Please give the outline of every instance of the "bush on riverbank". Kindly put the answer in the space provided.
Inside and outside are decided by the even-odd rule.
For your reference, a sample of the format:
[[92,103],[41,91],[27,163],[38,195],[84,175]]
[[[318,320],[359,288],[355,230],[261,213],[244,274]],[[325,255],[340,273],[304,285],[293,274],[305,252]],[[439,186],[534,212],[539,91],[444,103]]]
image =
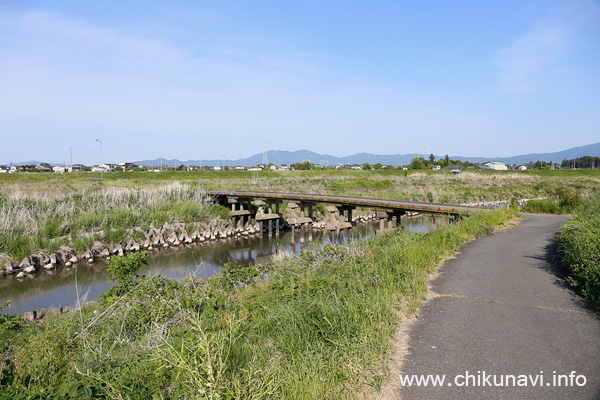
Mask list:
[[574,212],[583,202],[581,195],[569,193],[562,190],[558,192],[558,197],[556,200],[550,199],[532,200],[528,201],[524,208],[524,212],[547,214],[568,214]]
[[175,182],[164,185],[137,187],[117,186],[101,187],[86,187],[79,192],[61,191],[42,192],[38,190],[24,190],[16,188],[0,197],[0,253],[6,253],[17,263],[26,257],[41,250],[51,253],[64,245],[75,248],[79,253],[89,249],[94,240],[100,240],[112,244],[120,242],[124,245],[130,236],[139,240],[141,232],[130,231],[138,225],[145,230],[152,224],[156,226],[177,221],[185,223],[200,222],[207,222],[218,216],[228,218],[227,208],[205,202],[204,192],[197,186]]
[[600,194],[587,200],[577,209],[575,217],[564,224],[561,229],[558,238],[558,253],[569,273],[567,280],[585,297],[600,308]]
[[0,343],[3,365],[1,375],[0,399],[20,394],[56,398],[69,391],[112,398],[293,398],[350,398],[363,385],[377,386],[385,377],[384,362],[401,312],[411,313],[425,296],[427,276],[442,259],[455,252],[465,241],[491,232],[508,217],[504,209],[474,215],[454,224],[444,224],[428,234],[397,230],[394,234],[306,252],[271,265],[224,269],[220,275],[203,283],[191,279],[175,282],[162,277],[141,277],[131,283],[126,293],[94,305],[86,305],[77,313],[50,317],[37,324],[19,323],[19,331]]

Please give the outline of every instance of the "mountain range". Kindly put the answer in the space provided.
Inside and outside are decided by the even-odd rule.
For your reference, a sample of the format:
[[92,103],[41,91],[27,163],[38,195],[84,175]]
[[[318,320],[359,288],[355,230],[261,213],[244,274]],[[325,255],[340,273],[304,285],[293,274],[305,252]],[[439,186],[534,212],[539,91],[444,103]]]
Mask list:
[[[409,164],[414,158],[424,156],[416,153],[385,155],[362,153],[341,157],[317,153],[307,150],[288,151],[280,150],[271,150],[267,152],[268,162],[278,165],[284,164],[288,165],[305,161],[309,161],[313,164],[334,166],[338,165],[367,163],[399,166]],[[500,161],[510,165],[518,165],[530,162],[542,161],[559,163],[563,160],[573,159],[585,156],[591,156],[600,157],[600,142],[593,144],[572,148],[552,153],[534,153],[508,157],[468,157],[457,155],[450,155],[450,159],[480,163],[491,161]],[[261,164],[263,160],[263,154],[259,153],[246,158],[234,160],[204,160],[152,159],[133,161],[138,165],[174,165],[219,166],[225,165],[231,167],[241,165],[246,167]],[[26,162],[14,163],[12,165],[40,165],[39,161],[31,160]],[[445,155],[434,154],[437,159],[443,158]]]
[[[408,165],[414,158],[424,156],[416,153],[404,154],[382,155],[366,153],[362,153],[341,157],[317,153],[307,150],[288,151],[280,150],[268,150],[267,155],[268,162],[278,165],[284,164],[288,165],[305,161],[309,161],[313,164],[333,166],[337,165],[369,163],[373,164],[380,163],[384,165]],[[553,153],[536,153],[507,157],[468,157],[457,155],[450,155],[450,159],[480,163],[491,161],[500,161],[510,165],[516,164],[518,165],[530,162],[542,161],[559,163],[563,160],[573,159],[585,156],[591,156],[600,157],[600,142],[593,144],[573,148]],[[227,166],[235,166],[242,165],[246,167],[261,164],[263,160],[263,154],[259,153],[240,160],[195,160],[183,161],[176,159],[159,159],[136,161],[136,165],[157,165],[161,163],[165,165],[183,165],[222,166],[223,162]],[[435,155],[436,159],[442,158],[446,155]]]

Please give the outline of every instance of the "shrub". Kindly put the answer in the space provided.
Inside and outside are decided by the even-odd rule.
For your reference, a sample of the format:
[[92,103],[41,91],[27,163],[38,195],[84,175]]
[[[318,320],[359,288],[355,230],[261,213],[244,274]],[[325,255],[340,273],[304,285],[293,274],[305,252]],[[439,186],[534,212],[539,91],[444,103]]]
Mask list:
[[100,296],[104,301],[109,303],[118,298],[131,289],[139,277],[136,272],[141,266],[143,264],[147,264],[147,252],[142,252],[138,253],[133,253],[120,257],[115,257],[110,259],[107,264],[107,271],[111,277],[111,280],[118,284],[112,287],[106,292],[100,295]]
[[597,306],[600,306],[600,195],[596,195],[582,203],[578,209],[575,217],[564,224],[561,228],[558,238],[558,254],[561,258],[564,265],[569,272],[567,279],[573,287]]
[[525,212],[535,213],[550,214],[562,214],[562,209],[560,205],[556,202],[551,200],[545,199],[543,200],[530,200],[524,208]]

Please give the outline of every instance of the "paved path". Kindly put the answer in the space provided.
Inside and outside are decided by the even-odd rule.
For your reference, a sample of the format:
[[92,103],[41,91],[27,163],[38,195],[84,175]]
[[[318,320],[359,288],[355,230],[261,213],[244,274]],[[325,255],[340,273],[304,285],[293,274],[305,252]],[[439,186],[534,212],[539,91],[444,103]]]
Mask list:
[[[404,387],[393,397],[408,399],[600,399],[600,318],[594,315],[593,307],[571,291],[565,281],[565,272],[553,260],[556,233],[567,217],[534,215],[526,214],[526,220],[515,228],[470,242],[463,247],[457,258],[447,261],[432,284],[432,291],[440,296],[433,298],[420,309],[418,319],[409,332],[410,351],[405,361],[403,370],[404,374],[446,374],[445,387]],[[498,383],[501,375],[538,375],[543,372],[543,385],[520,387],[474,387],[478,376],[482,379],[487,375],[496,375]],[[585,375],[586,386],[552,387],[553,373]],[[466,370],[475,378],[469,378],[470,387],[456,385],[465,383]]]

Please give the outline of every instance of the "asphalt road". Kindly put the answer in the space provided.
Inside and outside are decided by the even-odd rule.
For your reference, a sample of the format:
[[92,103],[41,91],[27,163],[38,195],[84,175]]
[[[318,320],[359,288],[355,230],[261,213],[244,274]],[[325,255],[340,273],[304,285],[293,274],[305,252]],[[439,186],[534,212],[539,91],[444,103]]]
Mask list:
[[[418,318],[409,331],[409,353],[403,367],[403,374],[438,374],[447,376],[443,386],[429,387],[404,386],[397,394],[401,399],[600,399],[600,319],[594,313],[594,308],[571,290],[565,279],[565,272],[554,260],[555,237],[560,226],[567,218],[562,216],[526,215],[526,220],[515,228],[473,241],[465,245],[455,259],[448,260],[440,270],[440,275],[432,281],[433,298],[421,307]],[[502,375],[515,375],[515,384],[510,377],[508,387],[495,387]],[[527,386],[518,386],[524,382],[520,375],[527,375]],[[561,382],[561,387],[555,386],[555,380]],[[557,375],[567,375],[566,380]]]

